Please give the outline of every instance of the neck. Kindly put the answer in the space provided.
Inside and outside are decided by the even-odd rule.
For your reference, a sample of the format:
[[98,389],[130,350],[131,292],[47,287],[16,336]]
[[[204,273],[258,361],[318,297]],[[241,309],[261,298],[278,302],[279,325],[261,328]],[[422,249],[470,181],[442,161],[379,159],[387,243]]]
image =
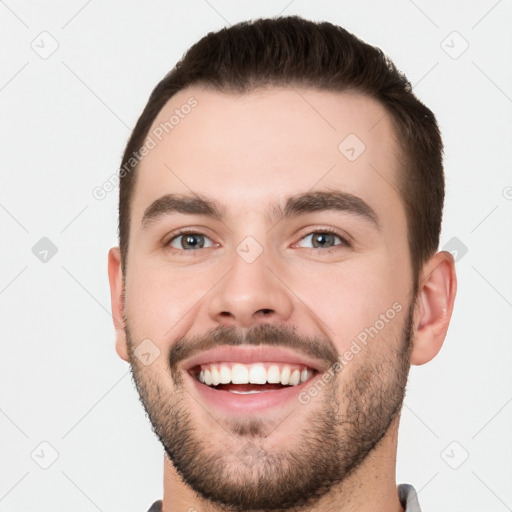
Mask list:
[[[333,487],[331,491],[310,507],[298,509],[289,509],[288,512],[372,512],[376,510],[383,512],[404,512],[398,497],[396,482],[396,461],[398,422],[398,417],[392,424],[385,436],[354,472],[349,475],[339,486]],[[185,484],[166,455],[164,462],[164,491],[162,512],[176,512],[186,510],[195,510],[203,512],[232,512],[199,497],[190,487]]]

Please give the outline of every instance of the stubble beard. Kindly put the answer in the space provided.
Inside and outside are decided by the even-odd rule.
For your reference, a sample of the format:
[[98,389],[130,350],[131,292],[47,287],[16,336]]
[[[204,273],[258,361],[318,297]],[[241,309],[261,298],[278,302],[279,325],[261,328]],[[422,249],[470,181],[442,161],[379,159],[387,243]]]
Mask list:
[[[211,439],[193,417],[190,410],[201,408],[184,387],[183,380],[169,364],[169,372],[155,374],[141,364],[132,353],[135,343],[125,318],[125,325],[132,375],[141,400],[155,432],[174,467],[184,482],[203,499],[220,507],[227,512],[262,511],[303,511],[311,508],[335,488],[342,489],[343,483],[356,471],[384,437],[394,420],[398,419],[403,402],[410,364],[410,352],[412,345],[413,311],[412,303],[408,308],[398,344],[388,343],[392,348],[377,360],[364,356],[365,364],[356,363],[359,354],[354,358],[357,368],[349,374],[350,379],[345,379],[343,370],[307,405],[296,404],[298,409],[278,424],[270,423],[264,418],[219,419],[218,432],[227,439],[224,446],[210,444]],[[284,446],[279,452],[269,449],[266,437],[286,425],[294,425],[296,429],[289,447]],[[260,325],[258,332],[263,333],[268,327],[268,335],[275,339],[278,332],[270,325]],[[299,424],[292,419],[294,414],[302,414],[305,419]],[[389,342],[381,336],[374,343],[385,343]],[[371,343],[360,352],[371,351]]]

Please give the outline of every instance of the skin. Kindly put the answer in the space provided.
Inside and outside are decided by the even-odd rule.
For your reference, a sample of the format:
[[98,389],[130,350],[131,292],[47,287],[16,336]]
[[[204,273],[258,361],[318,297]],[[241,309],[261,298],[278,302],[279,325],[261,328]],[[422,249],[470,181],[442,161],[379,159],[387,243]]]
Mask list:
[[[158,435],[176,447],[186,439],[196,452],[165,450],[163,512],[195,509],[199,511],[256,510],[247,506],[259,496],[250,494],[253,483],[261,482],[260,496],[278,481],[284,494],[296,483],[324,479],[307,501],[288,502],[282,510],[313,511],[400,511],[395,474],[399,412],[409,366],[427,363],[439,352],[448,328],[456,292],[456,280],[453,257],[448,252],[437,252],[422,266],[417,297],[413,296],[405,210],[397,188],[397,172],[401,159],[390,118],[378,102],[354,93],[334,93],[309,89],[271,88],[237,96],[193,86],[178,93],[163,107],[150,132],[193,96],[199,103],[141,162],[133,198],[128,261],[124,277],[118,247],[109,250],[108,267],[118,356],[131,363],[135,381]],[[293,348],[294,341],[278,330],[294,328],[314,356],[313,342],[333,357],[345,354],[358,334],[371,326],[397,302],[402,308],[307,406],[296,402],[254,418],[224,417],[211,410],[181,376],[183,360],[176,349],[178,342],[189,349],[206,340],[216,328],[226,333],[249,334],[247,342],[257,342],[259,330]],[[308,191],[340,190],[360,197],[377,213],[379,228],[362,217],[345,212],[323,210],[275,222],[268,214],[284,197]],[[165,216],[141,230],[141,222],[145,209],[164,193],[188,194],[193,192],[216,200],[226,212],[222,221],[202,215],[180,214]],[[206,235],[205,248],[185,251],[182,238],[174,239],[172,248],[166,246],[180,227]],[[337,148],[348,134],[356,134],[367,148],[355,161],[349,161]],[[330,250],[312,245],[311,233],[320,233],[330,227],[351,241],[350,247],[335,237]],[[148,337],[161,354],[147,367],[134,356],[134,347]],[[263,250],[260,257],[248,264],[235,249],[247,236],[252,236]],[[237,507],[227,498],[234,487],[248,491]],[[325,468],[299,474],[297,460],[305,466]],[[191,478],[198,475],[207,460],[209,469],[197,484]],[[208,480],[208,473],[215,475],[217,486]],[[334,362],[325,356],[325,369]]]

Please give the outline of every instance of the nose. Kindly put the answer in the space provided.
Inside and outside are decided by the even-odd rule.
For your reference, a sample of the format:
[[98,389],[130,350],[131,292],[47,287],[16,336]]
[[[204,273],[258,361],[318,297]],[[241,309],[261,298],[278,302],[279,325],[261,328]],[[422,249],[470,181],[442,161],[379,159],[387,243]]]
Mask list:
[[217,323],[224,326],[248,327],[260,323],[284,324],[291,317],[293,309],[292,293],[279,275],[279,265],[271,256],[269,252],[265,250],[252,262],[242,251],[238,252],[234,250],[229,259],[229,270],[212,291],[212,296],[209,306],[210,317]]

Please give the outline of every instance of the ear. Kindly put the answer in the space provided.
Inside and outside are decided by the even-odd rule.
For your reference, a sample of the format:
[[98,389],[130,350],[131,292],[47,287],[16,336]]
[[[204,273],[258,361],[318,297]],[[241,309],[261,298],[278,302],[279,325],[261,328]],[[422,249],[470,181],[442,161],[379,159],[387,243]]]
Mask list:
[[128,355],[126,335],[124,329],[124,308],[123,301],[124,289],[122,276],[122,272],[120,251],[118,247],[114,247],[109,250],[108,257],[108,272],[111,294],[111,300],[112,316],[116,333],[116,350],[118,354],[123,360],[128,361]]
[[413,348],[411,354],[411,364],[421,365],[433,359],[440,350],[446,336],[453,309],[457,286],[454,258],[450,252],[442,251],[437,253],[424,265],[420,281],[414,317],[414,335]]

